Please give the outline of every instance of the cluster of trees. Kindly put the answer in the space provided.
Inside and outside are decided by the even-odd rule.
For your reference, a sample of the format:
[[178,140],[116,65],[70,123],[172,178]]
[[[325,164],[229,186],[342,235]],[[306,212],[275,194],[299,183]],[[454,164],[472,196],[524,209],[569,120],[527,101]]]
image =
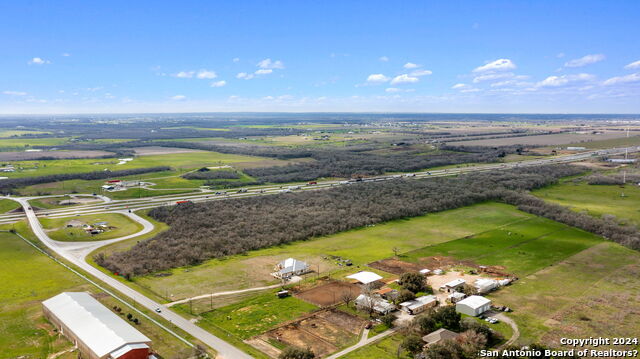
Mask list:
[[278,358],[281,359],[313,359],[316,357],[313,351],[309,348],[300,348],[291,346],[285,348],[281,353]]
[[636,183],[640,182],[640,175],[633,174],[624,176],[621,174],[606,175],[602,174],[594,174],[586,178],[587,183],[591,185],[622,185],[626,182],[632,183]]
[[205,168],[207,170],[199,170],[194,172],[190,172],[182,176],[183,178],[193,180],[218,180],[223,179],[227,180],[234,179],[239,179],[240,175],[236,172],[232,171],[222,170],[211,171]]
[[422,293],[433,294],[433,288],[427,284],[426,277],[420,273],[414,272],[409,272],[401,275],[399,282],[402,288],[398,295],[395,302],[400,303],[415,299],[417,294]]
[[[416,318],[408,329],[408,333],[401,343],[401,347],[415,356],[427,359],[466,359],[477,358],[478,353],[481,349],[488,348],[499,342],[502,338],[498,333],[493,331],[485,325],[477,322],[471,318],[463,320],[460,313],[456,312],[455,306],[435,307]],[[456,338],[442,341],[431,345],[425,349],[421,337],[441,328],[447,329],[461,334]]]
[[79,173],[73,173],[57,174],[33,177],[13,178],[0,181],[0,193],[7,194],[11,194],[16,188],[46,183],[78,179],[83,180],[95,180],[136,175],[140,174],[170,170],[171,168],[167,166],[159,166],[155,167],[152,167],[112,171],[109,170]]
[[636,226],[630,225],[621,225],[611,216],[605,216],[599,218],[583,213],[573,211],[566,207],[551,203],[546,202],[539,198],[529,194],[512,191],[506,191],[500,198],[505,202],[517,206],[520,210],[543,217],[591,232],[612,241],[636,250],[640,250],[640,232]]
[[102,266],[116,272],[131,275],[140,275],[181,266],[195,265],[209,259],[242,253],[252,250],[339,232],[395,219],[410,217],[461,207],[484,201],[499,199],[506,190],[525,190],[537,188],[553,183],[560,177],[582,173],[580,168],[560,165],[513,169],[508,171],[475,173],[457,177],[421,179],[398,179],[381,182],[367,182],[338,187],[330,190],[300,192],[157,208],[149,212],[154,219],[170,224],[170,229],[153,238],[141,241],[127,251],[115,253],[108,257],[98,255],[95,260]]

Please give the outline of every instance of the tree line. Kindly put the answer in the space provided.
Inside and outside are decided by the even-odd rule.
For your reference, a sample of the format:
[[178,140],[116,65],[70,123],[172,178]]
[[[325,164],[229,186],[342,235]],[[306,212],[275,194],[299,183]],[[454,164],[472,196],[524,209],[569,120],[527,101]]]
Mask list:
[[327,190],[309,191],[167,207],[154,208],[149,214],[155,219],[170,224],[170,229],[151,239],[141,241],[128,250],[115,253],[108,257],[101,254],[95,258],[99,265],[128,276],[141,275],[182,266],[195,265],[212,258],[218,258],[276,245],[330,234],[400,218],[405,218],[457,208],[489,200],[498,200],[504,196],[505,192],[535,189],[555,182],[558,178],[581,173],[582,169],[566,165],[556,165],[514,169],[498,172],[473,173],[456,177],[423,179],[398,179],[381,182],[363,182]]

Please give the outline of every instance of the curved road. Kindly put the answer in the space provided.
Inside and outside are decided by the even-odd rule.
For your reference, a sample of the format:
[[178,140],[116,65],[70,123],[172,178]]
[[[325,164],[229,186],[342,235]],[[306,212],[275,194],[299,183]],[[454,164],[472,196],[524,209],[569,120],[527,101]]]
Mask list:
[[[84,260],[85,253],[87,249],[80,247],[80,249],[74,247],[63,242],[54,241],[47,235],[33,210],[28,202],[28,198],[9,198],[20,203],[22,206],[33,231],[40,241],[50,249],[68,261],[130,298],[134,301],[148,309],[153,311],[157,308],[163,308],[162,312],[157,314],[217,351],[219,357],[229,359],[248,359],[252,357],[228,343],[204,330],[188,320],[157,303],[119,281],[102,272],[89,264]],[[146,222],[153,227],[149,222],[135,215],[139,219]],[[135,236],[140,235],[144,230],[134,235]],[[121,238],[111,241],[123,240]],[[142,222],[145,228],[149,228]]]

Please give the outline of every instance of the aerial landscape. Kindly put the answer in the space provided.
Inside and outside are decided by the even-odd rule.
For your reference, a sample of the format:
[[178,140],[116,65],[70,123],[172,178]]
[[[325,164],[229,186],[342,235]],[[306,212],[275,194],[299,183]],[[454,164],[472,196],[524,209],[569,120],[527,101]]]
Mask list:
[[640,350],[640,54],[634,22],[640,6],[637,2],[538,2],[490,1],[486,3],[284,2],[91,3],[85,2],[0,3],[3,55],[0,82],[0,359],[260,359],[635,358]]

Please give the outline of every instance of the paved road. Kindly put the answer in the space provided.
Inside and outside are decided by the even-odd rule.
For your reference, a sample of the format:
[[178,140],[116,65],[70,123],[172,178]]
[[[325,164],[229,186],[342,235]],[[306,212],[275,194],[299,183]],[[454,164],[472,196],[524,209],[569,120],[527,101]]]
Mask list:
[[219,356],[226,359],[248,359],[252,357],[228,343],[204,330],[188,320],[157,303],[119,281],[113,278],[90,265],[85,261],[83,256],[78,256],[71,250],[64,245],[49,238],[27,200],[23,198],[11,198],[17,201],[22,205],[28,220],[34,232],[41,242],[53,251],[65,259],[123,294],[142,306],[150,310],[154,310],[157,308],[162,308],[162,312],[157,314],[217,351]]

